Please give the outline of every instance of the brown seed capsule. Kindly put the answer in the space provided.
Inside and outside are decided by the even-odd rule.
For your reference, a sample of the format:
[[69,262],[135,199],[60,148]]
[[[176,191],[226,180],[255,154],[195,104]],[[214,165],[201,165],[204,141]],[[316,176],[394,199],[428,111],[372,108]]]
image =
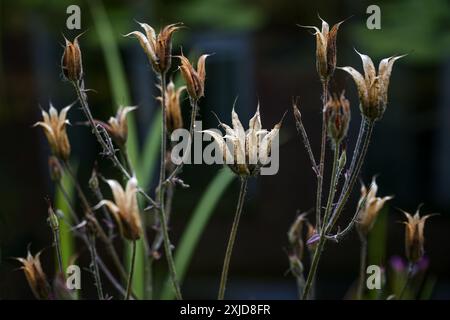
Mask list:
[[336,42],[337,34],[339,27],[343,22],[342,21],[334,25],[330,31],[328,23],[319,17],[322,22],[322,30],[314,26],[300,26],[302,27],[314,29],[315,31],[314,35],[316,36],[316,68],[322,82],[328,81],[334,73],[336,66],[336,55],[337,51],[336,46]]
[[420,218],[419,212],[420,206],[415,214],[411,215],[403,210],[403,212],[408,220],[404,222],[405,226],[405,247],[406,255],[408,259],[411,263],[415,263],[423,257],[424,253],[424,231],[425,221],[433,215],[427,215]]
[[359,96],[361,113],[369,120],[374,121],[381,119],[387,107],[388,91],[389,82],[393,66],[395,61],[405,56],[405,55],[386,58],[381,61],[378,68],[378,76],[375,67],[370,57],[356,51],[361,58],[363,63],[364,76],[352,67],[347,67],[337,68],[345,71],[351,75],[357,87]]
[[102,200],[96,205],[94,209],[97,209],[104,205],[106,205],[114,217],[119,227],[120,233],[125,239],[132,240],[138,240],[141,236],[143,231],[137,200],[136,193],[138,190],[138,186],[136,178],[132,177],[127,183],[125,190],[122,187],[119,182],[112,180],[106,180],[112,191],[114,199],[114,202],[109,200]]
[[180,69],[183,77],[186,83],[187,89],[189,95],[193,100],[197,100],[204,96],[204,90],[206,73],[205,64],[206,58],[210,55],[204,54],[198,59],[197,66],[197,70],[195,70],[193,66],[185,56],[177,56],[181,61]]
[[[232,122],[233,128],[221,122],[220,126],[225,129],[226,135],[224,136],[216,130],[206,130],[201,131],[211,136],[219,146],[223,156],[224,163],[236,174],[241,177],[257,176],[260,172],[260,169],[269,163],[269,158],[271,154],[274,141],[278,138],[278,134],[281,127],[281,121],[275,125],[273,129],[269,131],[262,128],[259,105],[256,112],[249,122],[249,129],[246,133],[233,107],[232,114]],[[227,141],[231,142],[230,145]]]
[[117,144],[117,145],[121,147],[125,146],[127,139],[128,135],[128,131],[127,114],[138,108],[133,106],[128,106],[126,107],[120,106],[115,116],[116,117],[110,117],[107,124],[101,121],[95,121],[101,124],[105,128],[112,138]]
[[[362,206],[358,215],[356,222],[356,227],[361,236],[367,237],[373,226],[379,213],[383,207],[385,203],[393,198],[393,196],[386,196],[382,198],[376,196],[378,189],[375,176],[373,178],[369,190],[367,190],[366,186],[362,183],[361,190],[361,195],[358,207]],[[363,202],[365,198],[365,202]]]
[[82,35],[80,34],[71,42],[64,37],[65,41],[65,46],[61,62],[62,71],[65,78],[70,81],[80,81],[83,76],[83,72],[81,52],[79,45],[78,38]]
[[[186,88],[186,86],[182,86],[177,89],[175,88],[175,84],[171,80],[166,88],[165,97],[166,116],[167,128],[168,132],[172,132],[175,130],[183,127],[183,120],[181,112],[180,102],[180,98],[181,94]],[[158,100],[162,101],[162,97],[158,97]]]
[[340,143],[347,133],[351,116],[350,107],[350,103],[345,97],[343,91],[340,96],[335,95],[331,96],[325,106],[324,112],[326,113],[328,135],[333,141],[336,144]]
[[169,69],[171,65],[172,36],[174,32],[181,28],[182,28],[182,23],[177,23],[168,25],[163,28],[157,36],[154,29],[150,25],[143,23],[139,23],[141,27],[145,30],[145,36],[142,32],[134,31],[124,36],[135,36],[139,41],[141,46],[144,50],[155,72],[160,73],[166,73]]
[[38,253],[33,257],[29,251],[26,258],[16,258],[22,265],[21,269],[23,270],[28,283],[36,299],[43,299],[41,300],[49,299],[50,292],[50,288],[48,283],[47,278],[42,268],[40,261],[40,256],[41,252]]
[[66,125],[71,123],[66,119],[67,113],[71,107],[71,105],[63,108],[59,114],[52,104],[50,104],[50,108],[48,113],[42,110],[43,121],[36,122],[33,126],[41,126],[43,129],[49,144],[54,155],[64,161],[68,160],[70,155],[71,149],[66,130]]

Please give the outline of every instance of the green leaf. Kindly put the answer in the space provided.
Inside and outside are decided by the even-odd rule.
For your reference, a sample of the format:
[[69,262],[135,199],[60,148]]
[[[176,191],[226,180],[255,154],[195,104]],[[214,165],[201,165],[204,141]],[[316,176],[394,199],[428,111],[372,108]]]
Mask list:
[[[179,242],[175,256],[175,264],[179,281],[182,283],[194,251],[209,220],[212,215],[213,211],[227,187],[229,186],[235,176],[230,170],[221,170],[210,183],[194,211],[186,229],[185,230]],[[164,285],[161,299],[172,299],[174,295],[171,282],[169,278],[167,278]]]

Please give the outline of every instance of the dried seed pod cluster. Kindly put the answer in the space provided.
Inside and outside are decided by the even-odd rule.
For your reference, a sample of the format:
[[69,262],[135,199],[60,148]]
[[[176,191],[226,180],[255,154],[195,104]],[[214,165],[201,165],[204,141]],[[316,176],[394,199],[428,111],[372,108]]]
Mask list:
[[328,135],[335,145],[339,143],[344,139],[347,134],[351,116],[350,107],[349,101],[345,97],[343,92],[340,96],[334,95],[330,97],[325,107],[325,111],[327,122]]

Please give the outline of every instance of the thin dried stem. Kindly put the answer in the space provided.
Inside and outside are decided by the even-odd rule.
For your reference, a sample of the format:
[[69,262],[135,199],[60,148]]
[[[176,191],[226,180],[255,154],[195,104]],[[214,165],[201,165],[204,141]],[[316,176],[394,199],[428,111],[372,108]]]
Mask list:
[[166,84],[166,73],[160,74],[161,88],[163,93],[161,101],[162,113],[162,120],[163,122],[161,136],[161,159],[160,166],[159,189],[159,208],[158,212],[163,238],[164,247],[170,275],[177,299],[181,301],[182,296],[177,277],[176,272],[168,230],[167,220],[165,210],[165,185],[166,161],[165,162],[167,135],[165,98]]
[[241,185],[239,194],[238,203],[236,209],[235,215],[226,251],[221,278],[218,296],[218,300],[224,300],[226,286],[228,275],[229,266],[236,237],[238,227],[246,194],[247,180],[246,178],[241,178]]
[[363,295],[365,279],[366,272],[367,250],[367,239],[365,235],[360,234],[360,263],[359,278],[357,290],[356,295],[357,300],[361,300]]
[[104,300],[104,298],[101,279],[99,271],[97,258],[98,256],[96,249],[95,241],[95,237],[89,232],[88,231],[89,244],[88,248],[91,256],[91,269],[94,276],[95,282],[95,287],[96,287],[99,300]]
[[325,106],[327,102],[328,98],[328,80],[322,81],[322,87],[323,91],[322,96],[323,100],[322,102],[323,106],[322,111],[322,121],[321,144],[319,166],[319,171],[317,177],[316,205],[316,230],[320,233],[321,221],[321,206],[322,196],[323,182],[324,168],[326,149],[326,119]]
[[414,268],[414,264],[413,263],[409,263],[408,268],[407,277],[404,285],[399,295],[398,300],[402,300],[402,299],[408,288],[412,279],[413,272]]
[[[109,142],[111,140],[105,129],[100,125],[96,125],[87,102],[87,98],[85,92],[81,88],[78,82],[72,82],[81,105],[91,127],[92,131],[103,149],[103,152],[113,163],[122,173],[127,179],[131,179],[131,177],[127,170],[125,169],[117,157],[111,143],[108,143],[102,136],[99,130],[99,127],[102,128],[102,133],[107,137]],[[158,206],[157,204],[142,188],[138,187],[138,192],[144,196],[153,206]]]
[[127,287],[126,291],[125,300],[129,300],[131,291],[133,277],[135,264],[136,256],[136,241],[132,241],[132,249],[131,264],[129,273],[129,277],[127,283]]

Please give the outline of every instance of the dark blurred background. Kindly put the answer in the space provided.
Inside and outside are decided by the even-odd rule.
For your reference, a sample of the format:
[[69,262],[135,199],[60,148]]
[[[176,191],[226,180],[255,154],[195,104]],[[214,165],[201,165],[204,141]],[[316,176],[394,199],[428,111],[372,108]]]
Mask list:
[[[288,111],[281,133],[280,170],[276,176],[263,176],[251,182],[232,262],[228,296],[232,298],[296,299],[295,279],[288,273],[286,232],[299,210],[306,211],[314,206],[315,179],[303,145],[297,136],[291,109],[292,96],[298,96],[305,124],[317,155],[320,137],[321,86],[315,68],[315,39],[308,30],[299,28],[296,24],[321,26],[318,14],[331,24],[349,18],[341,27],[338,36],[338,66],[352,66],[362,71],[361,61],[353,49],[370,55],[377,65],[381,58],[404,53],[410,54],[396,63],[391,77],[388,108],[383,119],[377,125],[362,175],[367,183],[377,173],[380,195],[396,195],[385,212],[388,241],[378,244],[386,247],[385,268],[392,255],[404,256],[404,226],[398,222],[404,218],[397,208],[412,212],[423,202],[423,213],[440,212],[439,216],[429,220],[426,227],[426,250],[430,263],[427,273],[437,278],[432,298],[450,298],[449,211],[450,205],[450,3],[445,0],[420,1],[416,0],[367,1],[209,0],[163,1],[114,0],[103,2],[119,44],[133,104],[138,105],[138,129],[142,140],[158,107],[154,99],[157,94],[152,71],[137,41],[120,36],[139,28],[134,20],[146,22],[158,29],[165,24],[182,21],[189,27],[175,34],[174,54],[179,54],[181,45],[185,54],[215,53],[207,61],[206,98],[200,101],[203,127],[215,127],[218,123],[210,111],[215,111],[224,122],[229,122],[233,101],[239,96],[236,108],[245,124],[260,101],[263,127],[271,127]],[[80,38],[87,86],[96,91],[89,95],[95,118],[108,119],[115,108],[103,54],[99,43],[101,35],[95,31],[90,1],[14,0],[0,3],[0,274],[0,299],[33,297],[17,264],[9,258],[26,255],[26,246],[31,242],[33,253],[51,244],[51,234],[47,225],[45,196],[53,194],[54,189],[48,175],[47,158],[49,150],[42,131],[31,127],[40,117],[39,105],[46,109],[50,100],[59,109],[75,100],[71,86],[61,81],[60,60],[64,33],[69,39],[78,34],[66,29],[66,7],[77,3],[81,9],[82,30],[88,32]],[[203,234],[187,273],[184,285],[185,296],[191,298],[211,298],[215,296],[239,186],[236,180],[221,198]],[[353,232],[339,244],[328,244],[319,269],[317,297],[341,299],[356,278],[359,262],[358,236]],[[172,222],[171,235],[176,244],[201,194],[220,167],[186,166],[182,177],[192,188],[177,191]],[[75,156],[81,163],[80,179],[87,180],[98,150],[95,142],[85,127],[73,126],[68,129]],[[331,87],[333,92],[345,89],[352,106],[352,122],[349,137],[349,149],[353,148],[360,120],[355,84],[345,73],[337,71]],[[375,3],[381,8],[381,30],[368,30],[366,8]],[[52,250],[47,249],[42,258],[47,270],[53,269]],[[357,196],[356,190],[341,225],[353,214]],[[70,117],[73,124],[82,119],[81,111],[75,108]],[[188,102],[183,101],[184,110],[189,110]]]

